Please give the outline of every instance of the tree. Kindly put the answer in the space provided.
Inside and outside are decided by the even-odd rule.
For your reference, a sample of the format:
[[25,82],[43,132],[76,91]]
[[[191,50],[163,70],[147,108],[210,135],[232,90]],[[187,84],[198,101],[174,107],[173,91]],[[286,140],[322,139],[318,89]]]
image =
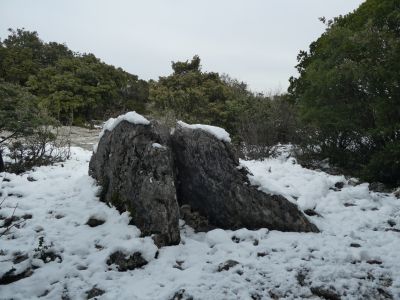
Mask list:
[[102,119],[131,110],[136,110],[141,113],[145,113],[148,96],[148,84],[136,76],[102,62],[92,54],[81,54],[72,52],[66,45],[53,42],[45,43],[39,39],[38,33],[20,29],[15,30],[9,29],[9,36],[0,43],[0,78],[7,82],[30,88],[29,91],[37,97],[43,109],[47,110],[49,114],[66,124],[74,123],[80,125],[90,122],[93,118]]
[[22,85],[25,85],[29,77],[38,73],[40,69],[53,64],[61,57],[72,57],[72,52],[64,45],[52,42],[47,44],[43,43],[39,38],[37,32],[33,31],[33,32],[22,29],[12,30],[14,29],[9,29],[9,36],[0,44],[0,77],[9,82]]
[[319,157],[329,157],[332,162],[355,174],[371,180],[380,180],[393,185],[400,184],[400,175],[399,163],[390,174],[398,174],[389,178],[380,176],[370,163],[376,164],[376,157],[386,157],[381,153],[389,149],[391,154],[387,159],[400,155],[399,141],[400,123],[400,3],[396,0],[368,0],[355,11],[345,16],[341,16],[329,22],[325,33],[316,41],[311,44],[308,52],[301,51],[298,57],[299,64],[296,66],[301,76],[290,79],[289,93],[299,109],[301,118],[310,129],[308,133],[312,139],[305,140],[305,145],[318,150]]
[[42,69],[36,75],[29,78],[27,84],[31,92],[38,96],[41,100],[41,105],[47,109],[50,114],[65,124],[75,124],[82,125],[85,121],[89,121],[95,118],[103,119],[112,114],[134,109],[143,112],[145,103],[147,98],[147,85],[143,81],[139,81],[137,76],[129,74],[120,69],[117,69],[102,62],[90,53],[85,55],[59,59],[54,66],[50,66]]
[[200,123],[216,125],[234,131],[233,124],[230,120],[231,117],[229,107],[234,98],[233,90],[223,80],[218,73],[208,72],[201,71],[200,57],[194,56],[191,61],[172,63],[173,73],[166,77],[160,77],[157,83],[153,81],[150,85],[149,99],[153,106],[151,109],[160,114],[165,114],[172,111],[176,117],[190,123]]

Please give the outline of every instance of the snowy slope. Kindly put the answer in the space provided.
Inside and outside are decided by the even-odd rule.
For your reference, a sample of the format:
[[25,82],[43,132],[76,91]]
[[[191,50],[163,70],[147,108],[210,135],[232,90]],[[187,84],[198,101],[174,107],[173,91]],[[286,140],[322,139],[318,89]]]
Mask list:
[[[215,230],[196,234],[182,223],[181,245],[162,248],[155,259],[157,250],[150,238],[141,238],[139,229],[129,224],[129,217],[98,201],[96,184],[87,174],[90,152],[73,147],[73,156],[68,162],[51,167],[42,167],[21,176],[5,174],[6,180],[2,184],[2,199],[6,198],[0,211],[0,227],[4,222],[4,218],[11,215],[16,205],[15,216],[21,217],[20,228],[12,228],[10,232],[0,238],[0,277],[14,266],[16,273],[24,271],[30,265],[36,266],[31,276],[6,285],[0,285],[0,299],[85,299],[87,291],[95,286],[105,292],[96,299],[172,299],[176,292],[188,298],[201,299],[258,299],[285,298],[289,299],[339,295],[344,299],[378,299],[388,297],[400,299],[400,203],[393,195],[370,193],[366,184],[352,186],[342,177],[304,169],[292,160],[283,158],[240,162],[254,173],[250,180],[266,192],[281,193],[304,209],[312,209],[319,214],[309,218],[323,231],[319,233],[284,233],[265,229],[254,231],[244,229],[236,231]],[[140,251],[149,264],[133,271],[119,272],[106,264],[109,254],[119,249],[129,253]],[[37,257],[43,247],[47,247],[56,255],[46,263]],[[104,224],[90,228],[86,223],[91,216],[104,220]],[[230,268],[222,264],[228,260],[239,262]],[[15,263],[11,261],[28,254],[27,259]],[[333,188],[338,181],[344,182],[344,188]]]

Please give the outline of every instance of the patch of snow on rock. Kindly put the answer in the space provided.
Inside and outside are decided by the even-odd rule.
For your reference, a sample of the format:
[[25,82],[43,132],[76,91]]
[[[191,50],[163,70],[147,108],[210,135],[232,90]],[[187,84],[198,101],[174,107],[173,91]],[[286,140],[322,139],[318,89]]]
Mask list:
[[166,147],[158,143],[153,143],[152,146],[154,148],[163,149],[167,148]]
[[127,121],[133,124],[143,125],[147,125],[150,124],[150,121],[146,119],[146,118],[139,114],[134,111],[127,113],[123,115],[121,115],[116,118],[111,118],[107,121],[105,123],[103,127],[103,129],[99,136],[99,138],[101,138],[106,130],[111,131],[120,123],[123,121]]
[[225,129],[215,126],[200,124],[188,124],[182,121],[178,121],[178,125],[179,125],[186,128],[195,129],[200,129],[205,131],[213,135],[220,140],[227,142],[231,142],[231,139],[229,134]]

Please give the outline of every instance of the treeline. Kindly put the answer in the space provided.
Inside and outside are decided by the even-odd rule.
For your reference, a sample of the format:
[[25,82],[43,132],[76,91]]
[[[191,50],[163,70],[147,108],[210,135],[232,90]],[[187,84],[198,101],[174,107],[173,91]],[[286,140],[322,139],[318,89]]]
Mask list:
[[95,119],[103,119],[113,114],[133,109],[143,112],[148,96],[148,85],[146,81],[140,80],[136,76],[102,62],[92,54],[81,54],[70,50],[65,45],[53,42],[46,43],[41,40],[36,32],[32,32],[21,29],[14,30],[10,29],[8,37],[0,42],[0,80],[14,86],[16,90],[23,89],[35,97],[42,111],[64,124],[73,124],[82,125],[88,121]]
[[[32,109],[64,125],[88,125],[94,120],[104,120],[130,110],[134,110],[142,114],[154,116],[173,122],[178,118],[187,122],[212,124],[226,128],[231,132],[237,142],[244,140],[249,143],[256,144],[268,140],[253,132],[269,119],[266,114],[271,113],[270,107],[280,108],[279,102],[286,102],[285,97],[276,96],[272,97],[251,93],[245,83],[232,79],[227,75],[202,71],[199,57],[195,56],[189,61],[172,63],[172,75],[165,77],[160,77],[158,81],[151,80],[147,82],[118,68],[106,64],[91,54],[82,54],[71,51],[65,45],[52,42],[46,43],[41,40],[36,32],[32,32],[21,29],[14,30],[10,29],[8,37],[0,42],[0,87],[4,94],[9,93],[29,95],[29,104],[36,108]],[[268,137],[269,144],[277,143],[278,139],[270,140],[274,131],[285,141],[289,141],[284,132],[277,133],[279,125]],[[275,122],[270,122],[269,126],[274,126]]]
[[[70,51],[65,45],[40,41],[37,33],[23,30],[10,31],[10,35],[0,43],[0,95],[2,103],[19,119],[24,119],[23,112],[15,104],[32,105],[35,109],[25,110],[25,120],[32,111],[63,124],[85,125],[94,120],[101,120],[131,110],[173,123],[178,119],[191,123],[203,123],[224,127],[230,132],[235,143],[245,145],[247,150],[255,150],[252,154],[265,155],[276,143],[291,143],[297,146],[297,157],[306,163],[329,158],[330,163],[340,168],[343,172],[372,181],[379,181],[392,186],[400,186],[400,3],[396,0],[367,0],[354,12],[328,21],[320,18],[326,25],[326,31],[319,39],[311,44],[309,51],[301,51],[298,57],[299,76],[290,78],[290,85],[287,95],[264,95],[251,92],[245,83],[217,73],[203,71],[198,55],[184,62],[173,62],[171,75],[147,82],[133,75],[102,62],[92,54],[81,54]],[[0,131],[15,123],[7,121],[7,116],[13,116],[0,107],[4,115],[0,125]]]

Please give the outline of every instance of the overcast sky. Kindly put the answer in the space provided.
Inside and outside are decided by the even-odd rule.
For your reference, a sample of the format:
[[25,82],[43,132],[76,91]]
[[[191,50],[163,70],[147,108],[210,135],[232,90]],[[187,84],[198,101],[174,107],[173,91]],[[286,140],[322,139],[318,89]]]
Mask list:
[[260,92],[277,91],[285,91],[288,85],[288,78],[295,74],[296,57],[300,49],[308,49],[309,44],[324,31],[324,26],[317,18],[323,16],[329,18],[352,11],[365,1],[359,0],[200,0],[125,0],[38,0],[34,1],[10,0],[0,0],[0,36],[3,40],[7,35],[7,28],[24,28],[37,31],[42,40],[64,43],[74,51],[93,53],[107,63],[120,67],[144,79],[157,78],[171,73],[171,61],[186,60],[197,54],[201,57],[203,70],[229,74],[233,77],[246,82],[252,90]]

